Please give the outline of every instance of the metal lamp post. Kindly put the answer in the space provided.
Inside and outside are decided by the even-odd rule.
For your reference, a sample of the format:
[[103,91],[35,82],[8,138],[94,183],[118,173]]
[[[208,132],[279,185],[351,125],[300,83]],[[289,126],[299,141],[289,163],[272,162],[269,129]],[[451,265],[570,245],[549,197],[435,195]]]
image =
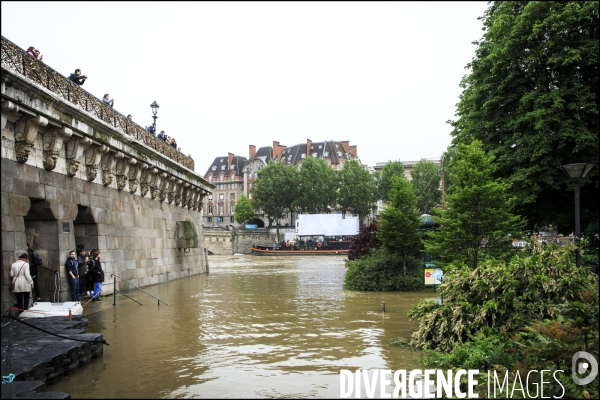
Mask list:
[[[579,242],[581,233],[580,230],[580,185],[583,180],[595,165],[596,164],[582,163],[563,165],[559,167],[574,184],[575,200],[575,240],[577,244]],[[576,265],[579,269],[580,263],[580,255],[578,251],[576,254]]]
[[154,122],[155,125],[156,123],[157,116],[156,115],[158,111],[159,105],[155,102],[157,101],[152,101],[154,102],[150,105],[152,110]]

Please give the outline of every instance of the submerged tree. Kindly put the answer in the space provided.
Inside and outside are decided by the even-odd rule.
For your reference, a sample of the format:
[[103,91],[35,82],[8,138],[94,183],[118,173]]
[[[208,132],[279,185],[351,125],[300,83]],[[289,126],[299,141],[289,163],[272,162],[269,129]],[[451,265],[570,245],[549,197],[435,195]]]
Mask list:
[[420,238],[418,230],[420,222],[419,215],[416,208],[416,200],[413,192],[411,183],[402,177],[392,177],[392,188],[389,195],[388,205],[381,213],[379,219],[379,226],[377,234],[386,249],[400,256],[402,262],[404,274],[406,274],[406,261],[415,254],[419,252]]
[[446,210],[435,209],[434,216],[442,226],[437,231],[428,233],[431,239],[425,243],[426,251],[444,262],[465,262],[471,269],[478,266],[481,253],[499,257],[511,248],[512,238],[520,236],[521,226],[520,218],[511,212],[515,199],[508,194],[509,184],[493,178],[493,156],[485,154],[480,141],[475,140],[469,145],[458,145],[449,166],[448,172],[453,183],[447,198]]

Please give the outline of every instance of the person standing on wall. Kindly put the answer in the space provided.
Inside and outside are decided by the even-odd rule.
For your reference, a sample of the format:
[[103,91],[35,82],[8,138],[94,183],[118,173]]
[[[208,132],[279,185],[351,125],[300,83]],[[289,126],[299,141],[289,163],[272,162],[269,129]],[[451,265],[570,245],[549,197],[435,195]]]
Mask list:
[[42,261],[36,251],[31,247],[29,243],[27,243],[27,251],[29,258],[29,267],[30,275],[33,280],[34,284],[35,300],[41,300],[41,296],[37,278],[38,272],[39,274],[39,269],[42,265]]
[[89,263],[89,271],[91,278],[95,284],[94,291],[92,297],[93,297],[92,301],[102,301],[99,297],[102,288],[102,284],[104,281],[104,272],[101,266],[100,258],[101,252],[98,250],[93,250],[91,254],[92,259]]
[[30,290],[35,286],[29,271],[29,266],[28,262],[29,258],[28,253],[24,253],[19,256],[19,260],[11,265],[10,276],[12,278],[11,285],[11,290],[14,292],[17,299],[17,307],[20,312],[28,309],[29,305]]
[[77,256],[75,251],[70,251],[69,256],[65,263],[65,267],[68,277],[69,285],[70,283],[72,301],[80,301],[79,288],[79,273],[77,260]]

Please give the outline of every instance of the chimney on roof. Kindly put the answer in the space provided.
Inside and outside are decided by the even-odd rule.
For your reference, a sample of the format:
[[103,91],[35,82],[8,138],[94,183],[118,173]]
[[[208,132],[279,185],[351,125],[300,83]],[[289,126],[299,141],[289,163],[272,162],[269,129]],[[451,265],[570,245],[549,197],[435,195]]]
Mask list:
[[309,139],[307,139],[306,150],[306,157],[310,156],[311,152],[312,141]]
[[231,168],[232,161],[234,154],[232,153],[228,153],[227,169],[230,170]]
[[249,160],[251,160],[254,156],[256,153],[256,146],[254,145],[249,145]]
[[352,154],[353,158],[358,158],[357,153],[357,145],[354,145],[349,147],[350,149],[350,153]]
[[280,145],[278,141],[273,141],[272,154],[272,158],[278,160],[280,160],[284,149],[286,148],[286,146]]
[[342,141],[340,142],[345,152],[348,153],[349,151],[349,141]]

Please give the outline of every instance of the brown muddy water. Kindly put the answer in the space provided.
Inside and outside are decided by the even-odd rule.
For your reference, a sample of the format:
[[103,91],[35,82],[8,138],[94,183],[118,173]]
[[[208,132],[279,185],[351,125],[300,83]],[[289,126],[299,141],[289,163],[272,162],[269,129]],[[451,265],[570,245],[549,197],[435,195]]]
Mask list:
[[[409,337],[417,326],[406,318],[407,311],[420,300],[436,296],[430,289],[421,292],[399,293],[352,292],[343,290],[344,257],[331,256],[295,257],[261,257],[245,256],[209,256],[210,273],[153,286],[143,289],[170,304],[157,306],[157,301],[136,290],[127,293],[144,305],[139,305],[121,295],[117,295],[117,305],[113,308],[111,296],[101,303],[90,303],[84,312],[89,318],[88,332],[102,333],[111,346],[105,346],[103,356],[50,386],[47,390],[68,392],[74,398],[263,398],[318,397],[337,398],[340,394],[340,369],[357,369],[384,368],[393,370],[422,368],[422,353],[388,345],[396,337]],[[386,313],[381,312],[382,300],[386,305]]]

